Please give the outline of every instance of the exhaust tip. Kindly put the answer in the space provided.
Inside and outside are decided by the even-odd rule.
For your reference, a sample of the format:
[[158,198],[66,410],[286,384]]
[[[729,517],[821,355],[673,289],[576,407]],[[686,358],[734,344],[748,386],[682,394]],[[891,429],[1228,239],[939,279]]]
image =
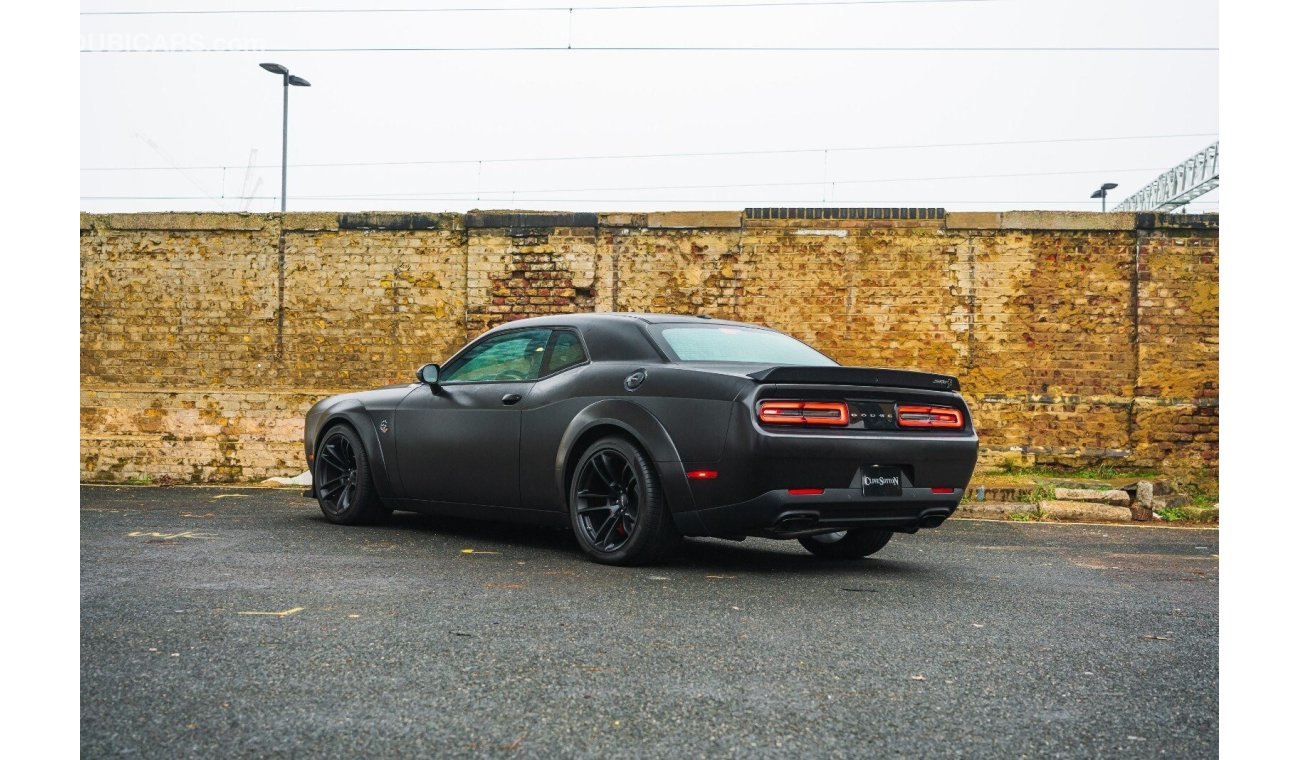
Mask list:
[[928,510],[920,515],[919,520],[919,526],[925,528],[935,528],[942,524],[951,512],[946,509],[940,509],[936,510]]
[[813,529],[818,525],[820,517],[817,513],[809,512],[799,512],[797,513],[786,513],[779,517],[773,526],[772,531],[779,533],[786,533],[802,531]]

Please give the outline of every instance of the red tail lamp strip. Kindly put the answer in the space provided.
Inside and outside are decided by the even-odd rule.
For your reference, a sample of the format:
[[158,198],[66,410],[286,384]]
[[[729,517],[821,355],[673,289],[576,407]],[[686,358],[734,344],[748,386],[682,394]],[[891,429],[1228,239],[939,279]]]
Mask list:
[[788,490],[789,495],[820,495],[824,494],[824,489],[820,488],[793,488]]
[[705,480],[717,479],[719,473],[715,470],[694,470],[686,472],[688,479]]
[[961,429],[964,424],[964,419],[961,411],[953,408],[925,406],[907,406],[899,405],[897,419],[900,427],[909,428],[950,429]]
[[759,421],[769,424],[822,425],[829,426],[847,426],[849,419],[849,412],[847,404],[842,402],[780,401],[762,401],[759,405]]

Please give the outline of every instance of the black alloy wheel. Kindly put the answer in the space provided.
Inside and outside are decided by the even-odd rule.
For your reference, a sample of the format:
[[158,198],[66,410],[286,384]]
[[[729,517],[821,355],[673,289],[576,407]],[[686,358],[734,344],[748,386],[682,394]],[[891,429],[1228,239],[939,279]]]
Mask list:
[[387,515],[390,511],[382,506],[374,492],[368,465],[361,442],[355,432],[345,425],[337,425],[326,432],[318,448],[313,476],[315,492],[323,514],[329,521],[341,524],[357,524],[374,521]]
[[570,487],[570,509],[575,534],[584,550],[600,562],[624,565],[641,564],[656,561],[674,548],[680,540],[663,499],[657,475],[649,459],[633,443],[621,438],[611,437],[595,442],[581,457]]
[[633,468],[619,452],[607,449],[597,452],[588,458],[578,476],[577,506],[575,510],[580,528],[593,547],[602,552],[613,552],[625,545],[634,531],[642,498],[640,482]]

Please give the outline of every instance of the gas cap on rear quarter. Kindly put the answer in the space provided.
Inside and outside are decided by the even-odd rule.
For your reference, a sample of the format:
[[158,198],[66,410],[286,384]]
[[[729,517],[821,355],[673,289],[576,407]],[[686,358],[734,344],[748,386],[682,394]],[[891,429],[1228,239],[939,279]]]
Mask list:
[[637,390],[645,380],[647,376],[646,370],[641,368],[629,375],[624,381],[624,386],[626,390],[631,391]]

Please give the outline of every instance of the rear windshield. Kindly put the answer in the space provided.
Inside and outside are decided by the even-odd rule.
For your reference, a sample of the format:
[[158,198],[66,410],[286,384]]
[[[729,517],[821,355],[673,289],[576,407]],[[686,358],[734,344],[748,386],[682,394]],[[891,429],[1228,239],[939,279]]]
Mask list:
[[735,362],[815,366],[835,366],[836,362],[797,340],[776,331],[727,325],[666,325],[653,330],[672,358],[682,362]]

